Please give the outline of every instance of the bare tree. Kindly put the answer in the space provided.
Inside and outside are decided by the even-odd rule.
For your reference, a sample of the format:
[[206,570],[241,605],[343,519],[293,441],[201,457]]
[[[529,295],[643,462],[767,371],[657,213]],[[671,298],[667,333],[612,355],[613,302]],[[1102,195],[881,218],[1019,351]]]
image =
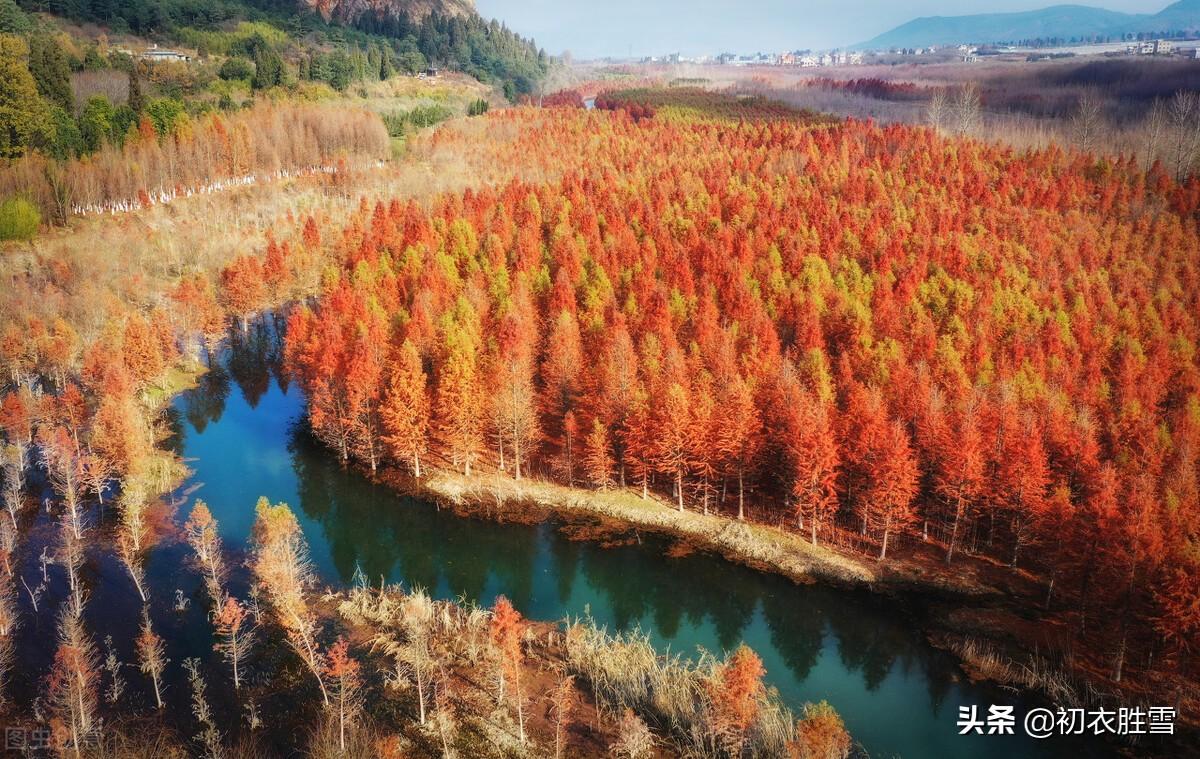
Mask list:
[[157,708],[161,710],[163,706],[161,691],[161,681],[163,672],[169,660],[165,655],[165,645],[163,639],[153,631],[148,608],[144,608],[142,623],[136,645],[140,671],[151,679],[155,696]]
[[144,570],[141,564],[141,555],[133,548],[133,543],[124,533],[120,533],[117,538],[117,554],[128,573],[143,603],[147,603],[146,586],[146,578]]
[[346,752],[346,730],[356,721],[362,706],[362,688],[359,663],[350,655],[347,641],[340,637],[330,648],[327,658],[326,674],[332,694],[333,706],[338,720],[339,750]]
[[560,759],[563,752],[563,743],[566,731],[570,727],[573,711],[578,699],[578,695],[574,685],[574,676],[566,675],[559,682],[549,696],[555,727],[555,759]]
[[958,92],[953,103],[953,118],[956,131],[961,134],[970,135],[976,133],[980,125],[981,113],[981,99],[978,87],[974,81],[965,84]]
[[1167,111],[1173,134],[1173,153],[1172,158],[1175,178],[1181,181],[1190,173],[1196,159],[1197,152],[1200,147],[1200,96],[1197,92],[1181,90],[1174,95],[1167,105]]
[[197,740],[201,743],[204,749],[202,755],[206,759],[220,759],[224,755],[221,743],[221,734],[217,728],[215,721],[205,695],[205,682],[200,670],[198,659],[191,658],[184,661],[184,668],[187,672],[192,694],[192,713],[200,725],[200,731],[197,736]]
[[7,680],[15,656],[14,640],[19,621],[16,591],[11,575],[0,584],[0,702],[4,702],[3,687]]
[[926,118],[928,123],[936,132],[940,133],[944,130],[951,115],[951,104],[945,88],[937,88],[930,98],[926,111]]
[[227,597],[214,618],[218,640],[213,647],[232,665],[235,689],[240,689],[240,664],[249,654],[253,647],[257,628],[246,609],[236,598]]
[[444,669],[441,674],[435,697],[436,710],[434,720],[440,735],[442,745],[443,759],[451,759],[454,755],[451,745],[450,739],[456,728],[457,716],[451,695],[449,678]]
[[388,685],[397,689],[416,688],[418,698],[419,722],[426,725],[431,684],[438,669],[438,663],[432,648],[432,637],[435,614],[434,603],[422,589],[416,589],[401,602],[396,621],[401,635],[388,631],[380,634],[372,642],[372,646],[386,652],[393,660],[394,668],[387,678]]
[[222,590],[225,574],[225,569],[222,557],[222,543],[219,535],[217,522],[204,502],[198,499],[184,527],[187,541],[195,553],[198,562],[204,574],[206,589],[214,605],[220,605],[223,594]]
[[2,468],[4,481],[2,495],[4,507],[7,511],[14,531],[18,529],[18,518],[24,505],[22,494],[24,486],[24,467],[25,455],[22,446],[11,444],[0,449],[0,468]]
[[100,727],[97,712],[99,674],[97,653],[83,623],[83,597],[75,594],[68,597],[60,614],[58,647],[48,680],[47,704],[57,719],[61,720],[68,737],[68,744],[76,757],[82,757],[85,744],[97,735]]
[[1079,97],[1076,111],[1071,121],[1071,127],[1073,140],[1079,149],[1088,153],[1095,153],[1098,147],[1104,122],[1102,97],[1094,89],[1088,88]]
[[106,654],[104,661],[104,667],[108,674],[110,682],[109,686],[105,691],[105,700],[111,704],[119,703],[124,692],[125,682],[121,674],[121,670],[124,665],[118,658],[111,635],[106,637],[104,642]]
[[1145,170],[1149,170],[1155,161],[1159,159],[1164,147],[1170,127],[1170,119],[1165,105],[1162,100],[1156,98],[1151,107],[1143,128],[1145,139],[1144,151],[1145,155],[1143,165]]
[[330,704],[324,677],[325,666],[317,641],[317,623],[305,597],[306,590],[314,581],[306,542],[293,513],[286,504],[271,505],[266,498],[260,498],[256,508],[257,517],[253,531],[253,556],[251,564],[259,587],[266,593],[277,620],[286,633],[288,642],[307,666],[319,685],[325,706]]

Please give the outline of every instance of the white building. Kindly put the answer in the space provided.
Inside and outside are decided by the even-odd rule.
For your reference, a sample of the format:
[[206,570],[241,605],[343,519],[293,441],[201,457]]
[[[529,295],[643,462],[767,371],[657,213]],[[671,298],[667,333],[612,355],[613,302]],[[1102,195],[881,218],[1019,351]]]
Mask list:
[[154,45],[150,49],[143,51],[139,57],[143,60],[150,62],[189,62],[191,57],[181,52],[165,49],[161,49]]

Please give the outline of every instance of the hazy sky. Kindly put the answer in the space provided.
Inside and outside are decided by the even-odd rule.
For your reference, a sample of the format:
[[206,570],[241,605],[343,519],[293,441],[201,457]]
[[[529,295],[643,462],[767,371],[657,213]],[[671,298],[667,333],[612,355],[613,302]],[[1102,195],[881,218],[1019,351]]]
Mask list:
[[1061,3],[1092,5],[1126,12],[1155,13],[1173,0],[552,0],[475,0],[482,16],[498,18],[526,37],[531,36],[553,55],[569,49],[578,58],[658,54],[676,51],[688,55],[722,52],[772,52],[805,48],[822,49],[861,42],[917,16],[1029,10]]

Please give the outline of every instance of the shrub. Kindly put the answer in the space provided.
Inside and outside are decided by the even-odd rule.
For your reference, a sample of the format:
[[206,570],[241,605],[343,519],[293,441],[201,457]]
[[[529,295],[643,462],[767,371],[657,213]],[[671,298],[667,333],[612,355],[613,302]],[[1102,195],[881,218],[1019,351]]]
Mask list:
[[36,233],[41,223],[41,216],[37,209],[30,201],[19,197],[5,200],[0,203],[0,240],[30,240]]
[[219,75],[221,79],[228,80],[250,80],[254,73],[254,68],[251,62],[243,58],[234,57],[226,60],[221,66],[219,70]]
[[468,116],[479,116],[487,113],[489,109],[489,104],[487,100],[481,98],[471,102],[468,107]]
[[409,110],[384,114],[382,118],[390,136],[399,137],[413,131],[433,126],[452,117],[453,113],[448,107],[438,104],[427,106],[419,106]]

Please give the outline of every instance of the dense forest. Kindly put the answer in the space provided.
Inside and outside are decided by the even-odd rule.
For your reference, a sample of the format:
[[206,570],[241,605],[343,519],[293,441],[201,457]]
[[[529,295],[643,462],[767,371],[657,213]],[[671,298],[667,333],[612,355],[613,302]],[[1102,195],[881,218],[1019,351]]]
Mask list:
[[[536,474],[579,486],[657,491],[675,507],[792,524],[814,543],[831,542],[892,562],[921,545],[938,545],[943,562],[982,561],[1038,577],[1041,613],[1064,616],[1112,683],[1154,668],[1194,675],[1199,579],[1196,458],[1200,416],[1195,350],[1198,181],[1176,184],[1162,169],[1054,149],[1025,153],[967,139],[942,139],[929,129],[856,123],[814,127],[802,119],[734,123],[719,119],[688,122],[565,110],[505,112],[495,123],[521,126],[516,144],[493,144],[493,161],[523,161],[566,174],[560,183],[520,184],[444,198],[430,211],[402,201],[366,206],[340,230],[307,229],[295,239],[331,239],[346,264],[326,277],[318,304],[295,311],[288,322],[287,362],[308,393],[313,430],[340,456],[372,469],[398,462],[417,476],[431,463],[464,471],[497,468],[520,478]],[[269,298],[256,256],[227,269],[224,290],[233,311],[251,313]],[[266,260],[287,259],[275,245]]]
[[295,40],[305,40],[318,46],[329,45],[344,51],[381,45],[400,58],[417,52],[430,64],[458,69],[485,81],[501,83],[511,96],[529,92],[547,64],[544,53],[497,21],[486,21],[476,13],[455,7],[433,7],[434,11],[419,18],[404,5],[373,4],[370,11],[337,17],[347,22],[329,21],[308,4],[287,0],[218,0],[214,2],[197,2],[193,0],[135,0],[131,2],[112,2],[108,0],[20,0],[19,4],[25,11],[50,13],[74,20],[101,24],[118,33],[127,31],[146,36],[187,39],[205,31],[219,32],[244,21],[260,22]]
[[297,16],[270,2],[256,6],[234,3],[205,4],[166,2],[107,4],[23,4],[31,11],[54,11],[61,18],[102,24],[113,33],[132,32],[194,48],[198,58],[188,62],[147,63],[126,49],[108,44],[107,37],[92,38],[67,35],[53,18],[27,13],[12,0],[0,0],[0,73],[8,84],[0,113],[0,158],[18,158],[35,153],[60,162],[91,155],[109,147],[118,150],[139,136],[176,147],[189,136],[189,121],[214,111],[233,111],[253,105],[258,94],[312,99],[321,93],[302,89],[315,82],[342,93],[353,83],[381,82],[402,74],[414,75],[430,66],[447,66],[499,87],[511,100],[531,92],[549,63],[543,53],[496,22],[485,22],[477,14],[431,15],[415,21],[402,14],[375,22],[370,14],[354,20],[356,27],[343,27],[314,14]]

